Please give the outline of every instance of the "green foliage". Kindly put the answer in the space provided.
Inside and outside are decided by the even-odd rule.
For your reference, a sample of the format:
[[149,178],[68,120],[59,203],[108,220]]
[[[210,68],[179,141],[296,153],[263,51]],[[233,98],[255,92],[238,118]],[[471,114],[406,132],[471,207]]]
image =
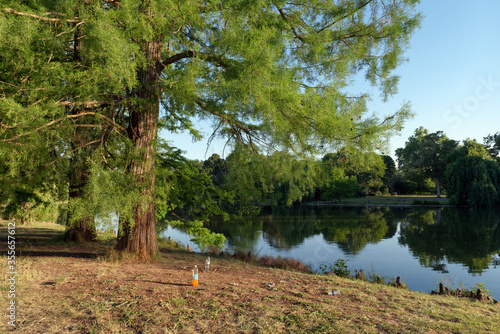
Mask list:
[[197,244],[201,249],[203,249],[209,246],[215,246],[219,248],[223,248],[226,239],[224,235],[219,233],[215,233],[204,227],[203,221],[190,219],[188,220],[169,220],[170,226],[178,228],[188,233],[192,238],[191,240]]
[[[123,217],[127,216],[122,207],[106,205],[117,198],[116,194],[123,194],[123,203],[131,203],[137,196],[128,196],[116,187],[116,180],[108,182],[111,167],[114,175],[123,167],[112,161],[120,152],[112,135],[123,131],[123,127],[115,123],[112,115],[123,116],[123,111],[106,107],[120,99],[126,90],[133,87],[135,79],[135,70],[130,60],[135,52],[117,30],[109,29],[109,22],[103,13],[93,12],[93,7],[78,1],[67,1],[63,2],[43,1],[44,2],[5,3],[1,6],[0,25],[3,30],[1,36],[1,55],[2,88],[0,108],[0,117],[4,126],[0,131],[0,156],[8,167],[8,172],[1,175],[2,180],[15,180],[31,192],[46,198],[50,193],[51,201],[43,200],[55,208],[58,201],[67,202],[69,197],[69,225],[78,225],[83,218],[93,221],[94,214],[106,215],[110,212],[121,212]],[[75,173],[79,170],[90,177],[92,184],[75,183]],[[95,109],[93,101],[104,101],[102,106]],[[71,194],[77,188],[78,198],[72,198]],[[52,22],[44,17],[50,12]]]
[[484,137],[483,142],[484,140],[484,145],[491,157],[497,161],[497,163],[500,163],[500,132],[498,132],[498,133]]
[[356,177],[352,176],[346,176],[344,170],[340,168],[332,168],[330,172],[329,179],[327,185],[323,189],[322,200],[341,200],[341,198],[345,198],[354,197],[356,194],[358,189],[358,185]]
[[240,213],[252,211],[256,204],[289,205],[300,201],[306,196],[314,192],[316,186],[321,183],[322,172],[318,163],[311,159],[299,159],[292,154],[280,153],[260,156],[242,149],[236,149],[227,159],[229,170],[224,188],[236,195],[236,200],[234,210]]
[[449,154],[447,158],[449,162],[446,171],[449,187],[448,194],[455,205],[468,205],[477,208],[490,208],[496,205],[500,202],[500,167],[488,154],[483,146],[474,141],[466,141],[462,147]]
[[203,171],[210,175],[212,179],[214,186],[219,187],[223,186],[225,184],[228,172],[229,172],[229,167],[228,163],[217,154],[213,154],[211,157],[203,162]]
[[436,183],[432,178],[426,177],[425,173],[421,170],[417,170],[413,169],[403,174],[404,181],[406,188],[406,192],[398,191],[398,193],[420,194],[431,193],[436,189]]
[[3,155],[8,158],[0,163],[0,181],[3,185],[0,190],[0,215],[5,219],[16,219],[21,223],[30,222],[34,220],[51,221],[56,221],[57,215],[57,207],[59,202],[64,199],[66,192],[61,182],[65,180],[61,178],[56,166],[47,170],[37,172],[37,166],[32,164],[23,164],[15,167],[8,162],[9,156]]
[[349,278],[351,277],[351,273],[347,266],[346,262],[348,262],[346,260],[339,258],[334,263],[327,266],[328,265],[322,265],[318,268],[322,271],[323,276],[331,272],[340,277]]
[[219,187],[215,187],[210,176],[208,175],[192,161],[187,160],[181,156],[179,151],[164,143],[159,145],[157,156],[158,164],[156,174],[156,204],[157,220],[161,220],[178,208],[184,211],[189,216],[193,217],[197,216],[204,220],[213,215],[224,215],[220,207],[221,200],[226,200],[231,201],[231,195]]
[[385,169],[385,165],[382,157],[374,153],[364,153],[358,150],[352,149],[345,147],[335,154],[331,153],[327,154],[322,158],[324,174],[324,184],[318,184],[322,191],[321,198],[327,200],[351,197],[358,195],[362,196],[379,194],[382,190],[383,184],[382,180]]
[[480,157],[473,157],[469,156],[460,158],[450,165],[447,171],[449,187],[449,194],[453,203],[457,205],[461,205],[466,204],[476,208],[487,208],[498,204],[500,189],[500,168],[496,162],[486,160]]
[[397,174],[397,170],[395,162],[391,156],[386,155],[382,155],[382,157],[385,167],[384,174],[382,178],[382,181],[389,191],[393,192],[394,190],[392,187]]
[[86,217],[91,217],[91,223],[94,223],[94,217],[98,216],[100,221],[105,222],[109,230],[117,227],[110,225],[117,222],[114,217],[118,216],[121,220],[125,219],[130,220],[134,223],[133,214],[133,208],[135,203],[140,203],[145,206],[148,200],[147,196],[142,195],[139,189],[130,186],[132,180],[125,178],[123,174],[109,170],[97,165],[91,165],[89,171],[90,172],[88,182],[86,183],[82,193],[83,196],[78,198],[72,198],[68,205],[68,226],[78,225]]
[[490,292],[486,287],[484,283],[480,282],[476,283],[474,286],[477,292],[477,289],[480,289],[483,294],[487,297],[491,297]]
[[7,202],[2,213],[4,219],[15,219],[21,223],[21,224],[30,223],[34,220],[41,220],[45,221],[54,219],[56,212],[56,205],[52,198],[47,198],[47,194],[41,194],[36,191],[32,191],[26,188],[17,188],[11,193],[12,197],[8,199],[4,198]]
[[440,197],[440,184],[445,184],[446,155],[452,151],[457,147],[458,142],[450,139],[441,131],[431,133],[422,127],[418,127],[415,131],[414,135],[407,141],[404,148],[400,148],[396,150],[396,154],[400,170],[406,174],[411,173],[413,178],[415,179],[416,185],[409,188],[420,188],[419,185],[423,183],[426,178],[430,178],[436,180],[437,192],[437,196]]
[[[213,215],[220,215],[228,220],[228,215],[221,208],[222,201],[232,202],[232,195],[221,188],[214,185],[211,177],[205,173],[203,169],[197,167],[195,162],[186,160],[179,151],[171,147],[165,141],[159,141],[157,153],[157,162],[155,190],[156,197],[155,202],[157,227],[160,231],[165,225],[160,223],[166,218],[173,216],[181,219],[166,219],[170,225],[180,228],[193,236],[193,240],[202,248],[213,245],[223,247],[226,238],[221,234],[213,233],[203,226],[203,222]],[[186,217],[181,218],[178,214]]]

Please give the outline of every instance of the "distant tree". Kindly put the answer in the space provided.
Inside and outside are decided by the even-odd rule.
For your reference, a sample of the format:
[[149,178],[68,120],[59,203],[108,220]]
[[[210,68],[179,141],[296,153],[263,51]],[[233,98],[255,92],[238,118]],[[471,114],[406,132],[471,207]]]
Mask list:
[[404,173],[403,176],[407,186],[407,194],[415,194],[432,193],[436,188],[436,182],[430,178],[421,170],[416,169],[412,169]]
[[394,191],[392,188],[393,181],[396,176],[397,171],[396,164],[394,160],[391,156],[385,155],[380,156],[382,157],[385,167],[384,174],[382,178],[383,183],[390,191]]
[[414,135],[410,137],[406,143],[404,148],[398,148],[396,152],[399,168],[405,173],[412,171],[417,173],[421,172],[423,176],[436,180],[436,194],[438,198],[441,196],[441,183],[445,181],[446,155],[458,146],[458,142],[450,139],[440,131],[432,133],[422,127],[415,129]]
[[358,190],[358,184],[357,180],[355,176],[348,176],[345,174],[345,170],[340,167],[335,167],[330,170],[330,173],[327,184],[324,186],[322,195],[321,199],[324,200],[339,200],[339,201],[343,198],[347,198],[354,197]]
[[255,203],[262,203],[270,201],[271,205],[284,205],[289,206],[300,201],[305,197],[309,197],[323,181],[323,174],[319,164],[303,159],[299,159],[288,154],[279,152],[263,157],[258,157],[248,151],[237,149],[228,156],[229,171],[225,188],[235,194],[237,201],[237,206],[234,211],[242,212],[246,211],[253,212]]
[[391,191],[395,192],[398,194],[408,194],[413,192],[413,191],[410,186],[407,177],[406,179],[402,172],[398,171],[395,175],[390,185]]
[[225,180],[229,172],[229,166],[226,160],[222,159],[218,154],[214,154],[203,162],[203,168],[206,173],[211,176],[214,186],[221,187],[225,182]]
[[[157,148],[156,180],[155,187],[155,215],[160,220],[167,219],[172,216],[178,219],[168,220],[172,226],[180,227],[189,234],[196,243],[202,247],[213,245],[223,247],[225,239],[222,234],[211,233],[204,225],[210,217],[216,215],[228,219],[228,214],[221,209],[221,202],[232,202],[232,195],[221,187],[214,185],[212,175],[206,172],[199,161],[191,161],[182,157],[180,150],[172,148],[160,139]],[[158,224],[163,228],[166,224]],[[215,156],[214,161],[219,160]]]
[[353,150],[341,149],[339,152],[326,154],[322,159],[326,174],[325,181],[327,184],[331,181],[329,175],[333,175],[335,179],[338,175],[338,169],[342,169],[346,176],[355,178],[358,185],[358,194],[362,196],[379,193],[383,185],[382,179],[386,168],[382,157],[372,152],[365,153],[358,150]]
[[500,167],[491,157],[484,147],[475,141],[465,140],[464,145],[450,153],[447,158],[448,164],[446,171],[446,176],[448,180],[448,194],[455,205],[468,205],[475,208],[489,208],[498,204],[500,200]]
[[500,132],[495,133],[497,134],[492,135],[488,135],[488,136],[483,138],[484,145],[487,150],[492,158],[495,159],[500,165]]
[[371,152],[367,153],[364,153],[362,157],[362,161],[361,165],[366,167],[352,170],[347,169],[347,175],[356,177],[358,184],[358,194],[362,196],[379,194],[383,189],[384,184],[382,180],[384,175],[386,166],[385,165],[382,157],[376,153]]

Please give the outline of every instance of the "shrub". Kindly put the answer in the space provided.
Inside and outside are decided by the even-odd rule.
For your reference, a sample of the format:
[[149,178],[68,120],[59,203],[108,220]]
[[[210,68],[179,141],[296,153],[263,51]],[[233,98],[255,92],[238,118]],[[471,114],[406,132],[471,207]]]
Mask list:
[[349,278],[351,277],[351,273],[346,264],[346,260],[340,258],[335,261],[333,265],[322,265],[318,268],[322,271],[323,274],[327,274],[332,272],[336,275],[340,277]]

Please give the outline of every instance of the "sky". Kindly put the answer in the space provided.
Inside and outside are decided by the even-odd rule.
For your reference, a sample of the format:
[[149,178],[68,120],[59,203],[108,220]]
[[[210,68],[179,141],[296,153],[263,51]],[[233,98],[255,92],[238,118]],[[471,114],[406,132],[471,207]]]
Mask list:
[[[367,89],[373,99],[368,105],[370,113],[375,112],[380,118],[397,111],[404,101],[409,101],[415,114],[414,118],[406,122],[400,134],[392,137],[389,144],[389,154],[395,157],[394,152],[397,148],[404,147],[405,143],[418,127],[422,126],[431,132],[442,131],[453,140],[475,139],[482,144],[484,136],[500,132],[500,21],[498,17],[500,10],[500,0],[480,0],[476,1],[454,0],[422,0],[417,9],[423,16],[421,28],[415,32],[405,55],[409,60],[398,67],[395,73],[400,76],[398,93],[386,103],[379,102],[379,92],[375,89]],[[185,156],[190,159],[206,160],[214,153],[225,156],[230,153],[221,142],[214,142],[208,148],[206,139],[195,143],[188,134],[173,134],[164,132],[159,135],[185,152]],[[211,128],[209,123],[200,123],[199,127],[208,139]]]

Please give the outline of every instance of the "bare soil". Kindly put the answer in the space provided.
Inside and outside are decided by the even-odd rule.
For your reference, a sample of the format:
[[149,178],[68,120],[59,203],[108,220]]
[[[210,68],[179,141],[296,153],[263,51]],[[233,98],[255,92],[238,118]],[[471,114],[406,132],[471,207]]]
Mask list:
[[[222,333],[319,332],[323,333],[398,332],[467,332],[478,318],[481,324],[472,331],[495,332],[500,322],[499,307],[493,304],[474,303],[441,296],[437,297],[389,287],[330,276],[322,276],[272,268],[236,260],[227,255],[211,255],[210,272],[203,272],[206,255],[178,250],[163,245],[160,256],[154,262],[144,263],[132,260],[114,260],[113,241],[79,245],[53,241],[57,233],[51,227],[45,231],[39,228],[16,227],[17,245],[16,327],[6,326],[5,319],[0,327],[0,332],[11,330],[21,333],[189,333],[193,332]],[[192,270],[195,264],[200,268],[198,287],[192,287]],[[5,236],[7,226],[1,226],[2,249],[6,249]],[[5,283],[2,287],[2,304],[7,301]],[[339,289],[340,295],[332,296],[327,293]],[[6,270],[6,256],[0,265]]]

